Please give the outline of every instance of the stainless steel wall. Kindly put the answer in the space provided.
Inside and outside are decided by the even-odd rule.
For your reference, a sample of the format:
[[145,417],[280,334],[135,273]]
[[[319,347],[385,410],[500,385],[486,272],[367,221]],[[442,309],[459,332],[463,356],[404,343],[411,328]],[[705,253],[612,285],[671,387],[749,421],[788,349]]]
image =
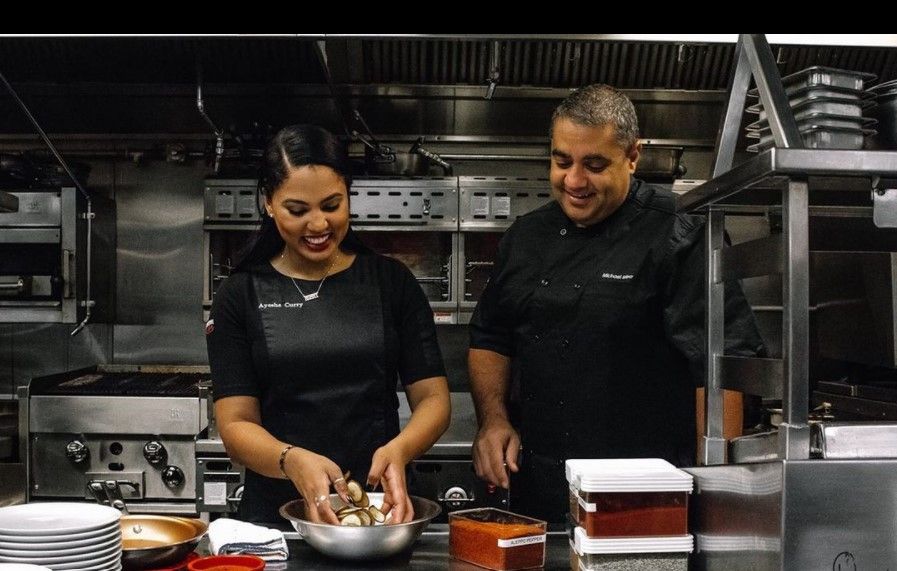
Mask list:
[[117,289],[113,360],[117,363],[134,364],[154,363],[177,364],[204,364],[206,360],[202,316],[202,201],[203,179],[207,172],[204,164],[184,165],[160,162],[145,164],[121,163],[116,165],[115,182],[118,213]]
[[8,394],[14,393],[16,387],[27,383],[32,377],[84,367],[101,362],[111,362],[112,354],[112,326],[105,324],[90,324],[77,336],[71,338],[70,333],[75,326],[70,324],[5,324],[9,331],[10,357],[9,368],[3,367],[8,380],[0,389]]
[[27,383],[32,377],[107,362],[128,363],[204,364],[206,360],[202,326],[201,296],[202,254],[202,181],[207,171],[204,164],[185,165],[162,162],[93,161],[90,182],[91,192],[113,197],[117,208],[117,247],[115,268],[96,268],[97,279],[116,277],[112,288],[105,288],[107,298],[102,302],[115,308],[115,323],[92,323],[75,338],[68,335],[75,326],[58,324],[0,324],[0,398],[15,393],[15,387]]

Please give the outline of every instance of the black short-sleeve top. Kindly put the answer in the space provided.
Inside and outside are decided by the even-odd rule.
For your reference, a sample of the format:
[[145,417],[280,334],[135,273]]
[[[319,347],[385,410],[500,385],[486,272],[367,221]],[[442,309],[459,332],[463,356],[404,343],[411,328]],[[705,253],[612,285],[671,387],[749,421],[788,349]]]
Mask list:
[[[227,278],[217,292],[206,331],[214,398],[245,395],[259,399],[263,427],[276,438],[327,456],[360,481],[366,477],[373,452],[399,433],[397,382],[408,385],[422,379],[445,375],[431,308],[415,277],[401,262],[375,253],[360,253],[350,267],[327,277],[325,282],[294,280],[276,271],[267,261]],[[242,515],[257,521],[276,521],[276,507],[297,495],[289,481],[267,479],[250,472],[247,476]],[[319,298],[308,301],[302,297],[320,287]]]

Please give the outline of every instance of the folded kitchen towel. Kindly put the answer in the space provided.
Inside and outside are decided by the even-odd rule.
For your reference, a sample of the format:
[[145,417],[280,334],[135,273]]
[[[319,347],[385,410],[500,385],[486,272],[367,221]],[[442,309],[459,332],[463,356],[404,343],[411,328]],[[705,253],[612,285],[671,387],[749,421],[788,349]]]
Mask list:
[[225,555],[244,554],[257,556],[267,561],[286,561],[290,554],[282,531],[227,518],[219,518],[209,524],[208,533],[211,552],[216,555]]

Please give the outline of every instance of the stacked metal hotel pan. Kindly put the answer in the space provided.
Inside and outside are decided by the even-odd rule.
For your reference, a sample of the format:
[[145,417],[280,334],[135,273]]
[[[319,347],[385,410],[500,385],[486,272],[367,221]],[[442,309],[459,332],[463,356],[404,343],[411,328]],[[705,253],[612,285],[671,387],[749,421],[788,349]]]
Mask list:
[[[823,149],[863,149],[864,138],[875,135],[876,131],[871,128],[877,123],[877,119],[864,117],[864,112],[875,105],[875,94],[862,88],[876,78],[873,74],[818,66],[814,66],[784,77],[782,83],[799,130],[806,148]],[[751,152],[760,152],[775,145],[767,115],[760,102],[747,107],[747,112],[759,115],[759,119],[747,126],[747,137],[760,140],[746,149]],[[748,92],[749,96],[758,97],[758,90]]]
[[891,80],[869,88],[869,92],[876,96],[877,105],[869,109],[867,113],[870,117],[878,120],[878,134],[867,142],[870,149],[897,149],[897,80]]

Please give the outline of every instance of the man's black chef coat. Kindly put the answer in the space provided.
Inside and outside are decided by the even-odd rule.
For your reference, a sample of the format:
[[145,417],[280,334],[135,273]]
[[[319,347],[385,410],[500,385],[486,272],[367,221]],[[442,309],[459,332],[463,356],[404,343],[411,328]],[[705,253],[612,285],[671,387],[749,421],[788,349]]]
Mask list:
[[[471,321],[471,348],[487,349],[510,357],[519,396],[519,425],[524,453],[520,477],[511,480],[512,509],[558,522],[564,516],[567,489],[562,462],[569,458],[659,457],[678,465],[692,464],[695,452],[695,387],[703,382],[705,344],[704,321],[704,219],[675,213],[674,194],[633,179],[627,199],[610,217],[590,227],[578,228],[554,201],[518,219],[501,240],[495,268]],[[752,355],[763,349],[751,312],[736,281],[726,285],[726,311],[727,354]]]

